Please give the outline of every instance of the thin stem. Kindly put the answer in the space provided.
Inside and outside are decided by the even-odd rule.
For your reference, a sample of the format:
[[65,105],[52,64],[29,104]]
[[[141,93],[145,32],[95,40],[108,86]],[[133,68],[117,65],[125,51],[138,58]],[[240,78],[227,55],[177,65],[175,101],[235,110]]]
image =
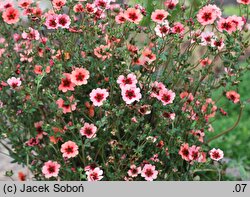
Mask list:
[[241,104],[241,106],[238,118],[234,125],[230,128],[213,137],[206,141],[208,142],[204,143],[207,144],[216,139],[217,139],[222,136],[228,133],[237,127],[239,123],[242,116],[243,110],[244,108]]

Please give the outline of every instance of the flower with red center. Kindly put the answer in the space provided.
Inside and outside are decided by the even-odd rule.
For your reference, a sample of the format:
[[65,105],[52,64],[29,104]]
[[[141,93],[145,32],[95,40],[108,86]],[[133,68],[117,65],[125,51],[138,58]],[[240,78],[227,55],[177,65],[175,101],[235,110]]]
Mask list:
[[213,39],[211,45],[212,47],[216,47],[219,51],[223,49],[225,45],[224,42],[223,38],[219,39]]
[[61,83],[58,88],[59,90],[63,92],[67,92],[68,90],[73,91],[74,91],[75,84],[73,82],[72,84],[71,78],[71,74],[67,73],[63,73],[64,77],[64,78],[61,79]]
[[84,8],[82,4],[80,3],[76,4],[73,8],[74,12],[79,13],[80,13],[84,12]]
[[163,112],[162,116],[163,114],[163,117],[167,118],[171,120],[174,120],[176,115],[177,114],[173,113]]
[[205,6],[201,9],[199,11],[197,15],[197,19],[200,24],[204,26],[207,25],[212,24],[214,23],[216,19],[221,17],[221,12],[219,8],[215,5],[208,4],[210,5]]
[[158,23],[162,23],[167,17],[169,14],[167,11],[163,10],[160,10],[158,9],[156,10],[152,13],[151,18],[154,22]]
[[38,31],[30,27],[29,26],[29,30],[28,33],[24,32],[22,33],[22,37],[23,39],[32,40],[39,40],[40,39],[40,35]]
[[75,68],[77,69],[73,70],[70,76],[71,77],[71,81],[76,85],[79,86],[85,84],[87,84],[87,80],[89,79],[89,73],[90,75],[89,71],[84,68]]
[[250,0],[237,0],[238,3],[246,5],[250,4]]
[[72,113],[71,112],[76,110],[76,107],[77,103],[73,103],[74,98],[72,94],[72,96],[68,98],[70,99],[66,102],[61,98],[56,101],[56,104],[59,106],[57,107],[62,109],[64,114],[68,113]]
[[197,137],[198,137],[198,140],[203,143],[204,141],[204,139],[203,139],[205,135],[204,131],[200,130],[192,130],[191,133],[192,134]]
[[144,105],[140,107],[138,111],[140,114],[145,115],[152,113],[151,112],[151,105]]
[[110,4],[112,0],[95,0],[94,2],[95,6],[101,9],[106,9],[110,8]]
[[67,158],[72,158],[77,156],[79,152],[78,151],[78,147],[76,143],[72,141],[69,141],[65,142],[65,143],[61,145],[61,149],[60,150],[62,154],[63,152],[63,157],[69,159]]
[[179,2],[178,0],[166,0],[164,3],[164,4],[167,8],[171,10],[174,9]]
[[240,100],[240,93],[239,95],[236,91],[230,90],[232,91],[228,91],[226,94],[226,97],[234,103],[238,103]]
[[240,16],[232,15],[234,16],[229,16],[228,19],[232,21],[236,26],[237,30],[241,31],[243,28],[245,23],[243,17],[238,17]]
[[202,32],[199,37],[201,40],[200,45],[205,46],[210,45],[213,39],[217,38],[216,37],[214,33],[215,32]]
[[96,168],[88,170],[86,173],[88,181],[99,181],[103,178],[102,174],[103,176],[103,170],[102,170],[98,167],[96,167]]
[[94,138],[96,136],[97,128],[94,124],[84,123],[84,125],[80,130],[81,135],[86,136],[88,138]]
[[222,32],[225,31],[229,33],[230,34],[236,31],[237,29],[236,23],[231,20],[231,18],[221,18],[218,22],[217,24],[218,28],[218,30]]
[[156,56],[152,51],[150,48],[145,48],[142,52],[142,56],[140,57],[140,61],[141,61],[144,66],[146,63],[149,64],[156,60]]
[[57,29],[58,28],[57,19],[57,15],[55,14],[50,14],[46,16],[46,19],[45,24],[48,29]]
[[169,32],[170,31],[169,22],[165,20],[165,21],[160,24],[157,25],[154,30],[155,30],[157,36],[161,37],[165,37]]
[[209,151],[210,158],[213,160],[217,161],[221,160],[224,156],[224,154],[222,150],[213,148],[213,149]]
[[187,161],[190,161],[190,157],[189,144],[188,143],[184,143],[180,148],[179,153],[178,151],[179,156],[180,154],[182,158],[183,159]]
[[173,103],[173,101],[175,98],[175,93],[173,91],[166,89],[161,90],[159,93],[159,95],[158,99],[162,101],[163,105],[167,105]]
[[171,27],[171,32],[174,34],[178,34],[182,35],[184,33],[185,29],[184,25],[183,24],[179,22],[175,22],[173,25],[172,29]]
[[124,16],[126,19],[127,20],[136,24],[139,24],[143,17],[143,15],[142,15],[140,10],[138,9],[133,8],[129,8],[124,12]]
[[136,75],[132,73],[128,74],[126,78],[124,75],[120,75],[117,80],[117,82],[120,86],[121,89],[125,87],[127,85],[132,86],[136,86],[137,82]]
[[18,10],[12,7],[7,8],[2,14],[2,17],[5,23],[6,22],[8,24],[14,24],[18,22],[19,21],[19,17],[20,15]]
[[137,177],[139,173],[140,175],[141,171],[141,167],[135,167],[137,166],[133,164],[133,165],[130,166],[130,168],[127,173],[128,173],[128,176],[133,177]]
[[190,147],[189,150],[189,159],[192,161],[197,161],[199,159],[199,155],[200,147],[198,147],[194,145]]
[[66,4],[66,0],[52,0],[52,4],[54,8],[59,10]]
[[140,89],[135,86],[125,85],[122,89],[122,96],[123,100],[127,103],[125,104],[131,104],[135,101],[138,101],[139,102],[142,97],[141,92],[140,94]]
[[200,63],[202,67],[207,67],[205,66],[211,65],[212,62],[213,61],[208,58],[204,58],[206,59],[202,59],[201,58]]
[[13,89],[14,89],[20,86],[22,82],[21,82],[20,78],[11,77],[11,79],[10,77],[7,81],[7,84]]
[[71,21],[70,17],[66,14],[59,14],[56,19],[56,23],[58,24],[58,27],[64,28],[68,29],[70,25]]
[[18,2],[18,6],[24,9],[27,9],[33,2],[33,0],[19,0]]
[[117,16],[116,14],[115,20],[117,24],[122,24],[126,22],[126,20],[125,16],[123,12],[120,12]]
[[88,13],[95,13],[97,10],[96,6],[94,5],[96,4],[93,4],[87,3],[85,8]]
[[43,137],[43,135],[47,135],[47,133],[43,131],[42,126],[43,125],[43,121],[38,121],[40,122],[35,122],[34,125],[36,129],[37,134],[38,133],[36,137],[39,139],[42,139]]
[[42,172],[45,177],[45,178],[56,177],[58,176],[61,165],[56,162],[54,162],[50,160],[46,162],[45,162],[43,167],[42,168]]
[[141,176],[145,178],[145,180],[150,181],[152,181],[157,178],[158,172],[159,171],[155,170],[155,166],[150,164],[145,164],[141,172]]
[[109,95],[108,91],[106,89],[102,89],[98,88],[97,89],[93,89],[90,94],[90,99],[93,103],[94,106],[98,106],[98,107],[104,104],[103,103],[105,100],[106,102],[106,100]]
[[38,138],[30,138],[25,144],[28,146],[32,147],[38,145],[40,142]]
[[0,1],[0,12],[1,12],[5,9],[12,7],[14,8],[14,5],[13,0],[3,0],[5,1]]
[[158,98],[159,94],[161,90],[166,89],[165,85],[163,83],[155,81],[152,85],[151,83],[152,91],[151,89],[152,92],[150,96],[154,98]]
[[42,70],[42,66],[40,65],[35,65],[34,69],[34,73],[38,75],[41,75],[43,73]]

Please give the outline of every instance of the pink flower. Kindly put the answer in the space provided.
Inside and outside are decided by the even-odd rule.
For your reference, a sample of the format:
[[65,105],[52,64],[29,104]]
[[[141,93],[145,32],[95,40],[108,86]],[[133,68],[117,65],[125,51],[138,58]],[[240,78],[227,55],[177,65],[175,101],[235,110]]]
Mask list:
[[242,4],[246,5],[250,4],[250,0],[237,0],[237,2]]
[[91,169],[88,171],[86,173],[88,181],[98,181],[102,179],[103,178],[102,174],[103,176],[103,170],[102,170],[98,167],[94,168],[93,170]]
[[156,56],[152,51],[150,48],[144,48],[143,52],[142,50],[142,55],[140,59],[144,66],[146,63],[148,64],[152,64],[151,63],[156,60]]
[[159,93],[159,95],[158,99],[162,101],[163,105],[165,105],[173,103],[173,101],[175,98],[175,93],[173,91],[166,89],[161,90]]
[[3,10],[11,7],[14,8],[14,5],[13,0],[5,0],[3,1],[4,0],[0,1],[0,12],[4,11]]
[[54,8],[59,10],[60,9],[66,4],[66,0],[52,0],[52,4]]
[[50,14],[46,16],[46,19],[45,24],[48,29],[57,29],[58,28],[57,19],[57,15],[55,14]]
[[232,21],[236,26],[237,30],[241,31],[242,30],[245,23],[243,17],[238,17],[240,16],[232,15],[234,16],[229,16],[228,19]]
[[18,22],[19,21],[19,17],[20,15],[18,10],[13,8],[14,7],[10,7],[8,8],[2,13],[2,17],[4,21],[5,22],[9,24],[14,24]]
[[103,61],[110,58],[112,55],[112,54],[108,52],[108,51],[110,47],[107,45],[102,45],[100,46],[95,48],[94,51],[95,56],[102,60]]
[[61,165],[56,162],[54,162],[50,160],[46,162],[45,162],[43,167],[42,168],[42,173],[44,174],[45,178],[56,177],[57,177],[60,169]]
[[47,133],[43,131],[42,124],[43,126],[43,121],[38,121],[40,122],[35,122],[34,125],[36,129],[37,134],[38,133],[36,137],[39,139],[42,139],[43,137],[43,135],[47,135]]
[[24,32],[22,33],[22,37],[23,39],[34,40],[39,40],[40,39],[40,35],[38,31],[30,27],[29,28],[29,32],[28,33]]
[[234,103],[238,103],[240,100],[240,93],[239,95],[236,91],[230,90],[232,91],[228,91],[226,94],[226,97]]
[[56,19],[56,23],[58,24],[58,27],[64,28],[68,29],[70,25],[71,21],[70,17],[68,15],[64,14],[59,14]]
[[97,89],[93,89],[90,94],[90,99],[93,103],[94,106],[98,106],[98,107],[104,104],[103,103],[105,100],[106,102],[106,100],[109,95],[108,91],[106,89],[102,89],[98,88]]
[[143,17],[143,15],[142,15],[140,10],[138,9],[133,8],[129,8],[124,12],[124,16],[126,19],[127,20],[136,24],[139,24]]
[[229,33],[230,34],[236,31],[237,29],[236,23],[231,20],[233,19],[229,18],[222,18],[218,21],[217,26],[218,24],[218,30],[222,32],[225,31]]
[[79,13],[84,12],[84,8],[82,4],[80,3],[76,4],[73,8],[74,12]]
[[24,9],[27,9],[33,2],[33,0],[19,0],[18,2],[18,6]]
[[100,8],[101,9],[106,9],[110,8],[110,5],[111,1],[114,1],[112,0],[95,0],[94,2],[95,6]]
[[187,161],[190,161],[190,157],[189,144],[188,143],[184,143],[180,148],[179,152],[179,156],[180,154],[182,158],[183,159]]
[[152,88],[152,92],[150,96],[154,98],[158,98],[160,91],[166,89],[165,85],[163,83],[155,81],[151,86]]
[[217,161],[221,160],[224,156],[224,154],[222,150],[213,148],[211,151],[209,151],[210,158],[213,160]]
[[58,88],[59,90],[63,92],[67,92],[68,90],[73,91],[74,91],[75,84],[73,82],[72,84],[71,78],[71,74],[67,73],[63,73],[64,77],[64,78],[61,79],[61,83]]
[[212,40],[211,46],[214,47],[216,47],[219,51],[223,49],[225,45],[224,42],[223,38],[219,39],[216,39]]
[[212,62],[213,61],[207,58],[200,60],[200,63],[202,67],[205,67],[211,64]]
[[123,12],[120,12],[115,18],[116,23],[118,24],[122,24],[126,22],[126,20],[125,16]]
[[145,178],[145,180],[150,181],[152,181],[157,178],[158,172],[159,171],[155,170],[155,166],[150,164],[145,164],[145,166],[144,166],[142,171],[141,172],[141,176]]
[[194,145],[190,147],[189,150],[189,159],[192,161],[197,161],[199,157],[199,155],[200,147],[198,147]]
[[164,4],[167,8],[171,10],[175,8],[179,1],[177,0],[166,0],[164,3]]
[[202,32],[200,36],[201,40],[201,41],[200,45],[205,46],[210,45],[214,38],[215,39],[216,38],[215,34],[212,32]]
[[36,74],[41,75],[42,73],[42,66],[40,65],[35,65],[34,72]]
[[120,75],[117,80],[117,82],[120,86],[121,89],[125,87],[127,85],[132,86],[136,86],[137,82],[136,75],[135,75],[132,73],[128,74],[126,78],[124,75]]
[[141,171],[141,167],[137,167],[133,164],[134,165],[131,165],[129,170],[127,171],[129,172],[127,172],[130,177],[137,177],[139,173],[140,175]]
[[68,158],[72,158],[77,156],[79,152],[78,151],[78,147],[76,143],[72,141],[69,141],[65,142],[65,143],[61,145],[61,149],[60,150],[62,154],[63,152],[63,157]]
[[172,29],[171,27],[171,32],[175,34],[179,34],[182,35],[184,33],[185,29],[183,24],[179,22],[175,22],[173,25]]
[[170,31],[169,22],[165,20],[165,21],[160,24],[156,25],[155,29],[154,29],[155,31],[157,36],[161,37],[165,37],[169,32]]
[[201,9],[199,11],[197,15],[197,19],[199,23],[202,23],[200,24],[204,26],[207,25],[212,24],[214,23],[216,19],[221,17],[221,12],[219,8],[215,5],[208,4],[210,5],[205,6]]
[[66,101],[69,103],[67,103],[61,98],[56,101],[56,104],[59,106],[57,107],[62,109],[64,114],[68,113],[72,113],[71,112],[76,110],[76,107],[77,103],[72,103],[74,99],[73,94],[70,98],[69,96],[69,101]]
[[127,103],[125,104],[131,104],[135,101],[138,101],[139,102],[142,97],[141,92],[140,94],[140,89],[134,86],[127,85],[123,87],[122,90],[122,96],[123,100]]
[[88,138],[94,138],[96,136],[97,128],[94,124],[85,123],[84,125],[80,130],[81,135],[86,136]]
[[151,18],[154,22],[158,23],[162,23],[167,17],[169,14],[167,11],[163,10],[160,10],[158,9],[156,10],[152,13]]
[[9,86],[11,86],[12,89],[16,89],[15,88],[20,86],[22,82],[21,82],[20,78],[18,78],[12,77],[8,79],[7,82]]
[[75,68],[77,69],[73,70],[70,77],[71,77],[71,80],[75,85],[79,86],[85,84],[87,84],[87,79],[89,79],[89,73],[90,75],[89,71],[84,68]]

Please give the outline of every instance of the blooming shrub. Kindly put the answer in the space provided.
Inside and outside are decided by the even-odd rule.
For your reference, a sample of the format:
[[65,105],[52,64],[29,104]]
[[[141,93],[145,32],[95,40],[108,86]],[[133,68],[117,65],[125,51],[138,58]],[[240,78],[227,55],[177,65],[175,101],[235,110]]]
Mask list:
[[[194,180],[196,170],[217,169],[219,165],[226,152],[218,147],[210,147],[209,142],[229,132],[232,128],[224,132],[216,131],[213,138],[207,139],[207,133],[213,131],[211,124],[216,117],[228,115],[217,102],[222,97],[228,98],[228,104],[237,105],[242,113],[243,104],[237,91],[240,77],[249,67],[239,65],[239,59],[245,59],[249,64],[249,59],[244,58],[245,51],[248,46],[249,31],[247,21],[249,1],[239,1],[242,16],[223,16],[221,9],[213,4],[204,4],[197,13],[181,2],[166,0],[164,9],[158,7],[150,14],[140,5],[131,6],[116,4],[114,0],[75,1],[51,0],[51,10],[43,10],[33,0],[20,0],[17,7],[10,1],[0,1],[0,67],[0,108],[1,112],[0,123],[1,139],[8,138],[11,145],[10,154],[14,161],[25,165],[31,170],[35,180],[86,180],[90,181],[107,180]],[[223,93],[220,98],[212,100],[212,92],[223,87]],[[152,23],[145,27],[139,25],[148,16]],[[22,180],[27,176],[21,173]]]

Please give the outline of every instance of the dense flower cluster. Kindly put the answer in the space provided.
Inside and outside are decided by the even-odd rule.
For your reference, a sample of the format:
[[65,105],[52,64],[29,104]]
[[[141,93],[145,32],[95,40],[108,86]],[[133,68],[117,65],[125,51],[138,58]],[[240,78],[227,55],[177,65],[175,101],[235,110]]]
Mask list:
[[[242,16],[224,16],[220,8],[213,4],[203,5],[194,16],[191,9],[177,0],[166,0],[163,8],[157,8],[150,13],[141,5],[130,6],[117,4],[114,0],[82,0],[76,1],[52,0],[50,9],[42,10],[34,0],[19,0],[17,6],[11,1],[0,1],[0,67],[0,108],[1,112],[0,123],[1,138],[9,138],[15,151],[11,154],[15,160],[28,166],[37,180],[86,180],[90,181],[111,180],[193,180],[197,169],[212,168],[214,163],[220,164],[227,150],[222,150],[210,146],[209,142],[221,136],[219,130],[212,134],[212,122],[218,117],[228,115],[218,101],[223,97],[236,106],[242,108],[242,101],[237,88],[239,77],[248,68],[239,66],[238,62],[249,44],[245,38],[249,38],[249,25],[247,20],[249,0],[236,0],[241,4]],[[214,98],[213,93],[215,89],[222,89],[220,98]],[[146,19],[151,20],[147,26],[141,26]],[[27,164],[26,154],[29,159]]]

